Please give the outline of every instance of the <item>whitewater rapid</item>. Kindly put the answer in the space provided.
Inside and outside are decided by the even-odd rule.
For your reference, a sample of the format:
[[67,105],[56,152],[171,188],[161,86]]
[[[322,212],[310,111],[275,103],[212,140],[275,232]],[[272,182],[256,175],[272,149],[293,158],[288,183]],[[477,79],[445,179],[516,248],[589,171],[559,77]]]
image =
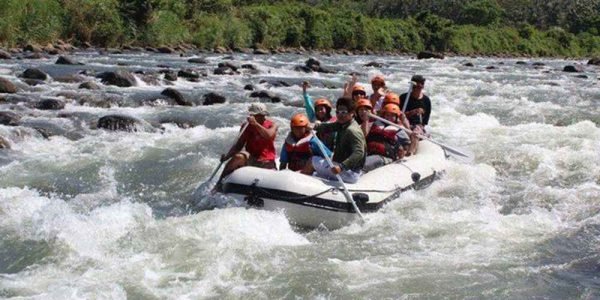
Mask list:
[[[0,298],[51,299],[169,299],[236,298],[511,298],[594,299],[600,296],[600,67],[585,66],[586,79],[561,71],[564,65],[586,62],[539,58],[517,65],[517,59],[451,57],[444,60],[419,60],[402,56],[313,56],[338,73],[302,73],[293,70],[310,56],[286,54],[269,56],[233,54],[235,63],[254,63],[259,73],[224,76],[211,74],[224,55],[204,54],[209,64],[192,67],[184,56],[141,53],[113,55],[83,52],[73,55],[83,66],[57,66],[53,59],[0,61],[0,76],[16,83],[21,90],[15,95],[0,95],[0,111],[13,111],[21,115],[20,127],[0,125],[0,135],[10,142],[11,149],[0,149]],[[194,209],[194,191],[211,173],[238,132],[251,99],[243,88],[249,83],[282,97],[282,103],[266,103],[279,128],[276,144],[278,151],[288,130],[289,116],[302,110],[300,82],[307,80],[313,84],[309,94],[336,99],[350,72],[359,72],[359,81],[369,89],[368,79],[383,73],[391,90],[404,93],[409,77],[416,73],[427,77],[426,92],[432,99],[433,111],[429,125],[435,139],[473,153],[473,161],[452,161],[445,175],[425,190],[407,192],[378,212],[366,215],[365,225],[354,224],[335,231],[302,229],[291,226],[283,213],[252,209],[225,197],[213,198],[205,211]],[[193,67],[209,71],[195,83],[180,77],[173,85],[149,83],[136,74],[138,86],[127,88],[102,85],[97,78],[86,77],[100,85],[100,91],[78,90],[79,83],[64,83],[52,79],[32,88],[18,78],[25,68],[38,67],[54,77],[86,70],[99,71],[123,69],[153,74],[163,68],[156,65],[168,65],[173,69]],[[96,128],[97,119],[108,114],[130,115],[144,122],[137,132],[115,132]],[[197,104],[192,107],[172,106],[157,96],[167,87],[175,88]],[[56,111],[32,109],[30,103],[49,96],[65,101],[65,108]],[[201,97],[211,91],[227,97],[227,103],[203,107]],[[286,81],[290,86],[271,86],[259,80]],[[385,63],[381,68],[362,66],[372,61]],[[46,138],[37,128],[42,128],[50,135]]]

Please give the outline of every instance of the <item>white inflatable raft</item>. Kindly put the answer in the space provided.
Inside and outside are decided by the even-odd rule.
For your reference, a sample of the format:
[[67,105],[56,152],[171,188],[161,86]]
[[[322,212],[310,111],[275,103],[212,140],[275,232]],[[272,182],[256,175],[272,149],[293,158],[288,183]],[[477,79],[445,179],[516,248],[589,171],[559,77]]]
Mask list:
[[[336,229],[345,226],[358,219],[358,215],[339,189],[338,181],[332,181],[287,170],[281,171],[270,170],[253,167],[242,167],[223,180],[222,192],[239,199],[244,199],[248,204],[270,210],[282,210],[291,223],[303,227],[313,227],[324,226],[329,229]],[[410,189],[420,189],[427,186],[444,171],[447,161],[447,155],[442,148],[428,141],[424,140],[420,142],[417,154],[379,168],[362,175],[356,184],[345,184],[361,212],[365,213],[377,211],[386,203],[396,198],[404,191]]]

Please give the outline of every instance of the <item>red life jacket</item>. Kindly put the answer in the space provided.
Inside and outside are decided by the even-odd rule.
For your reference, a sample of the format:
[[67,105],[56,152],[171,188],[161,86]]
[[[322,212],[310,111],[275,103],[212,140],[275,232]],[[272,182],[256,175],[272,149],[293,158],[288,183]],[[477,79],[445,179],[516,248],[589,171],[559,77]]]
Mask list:
[[[242,138],[245,140],[245,147],[246,151],[250,153],[251,157],[258,161],[263,162],[274,161],[276,156],[274,140],[266,139],[262,137],[254,126],[248,126],[243,134]],[[267,129],[272,128],[274,124],[269,120],[265,120],[261,125]]]
[[398,156],[398,150],[400,149],[400,145],[397,136],[398,129],[392,126],[387,126],[381,122],[374,122],[366,138],[367,142],[367,155],[381,155],[396,160]]
[[296,142],[291,132],[286,139],[284,146],[288,154],[288,168],[293,171],[298,171],[303,169],[306,164],[313,154],[310,145],[310,141],[314,135],[309,134]]

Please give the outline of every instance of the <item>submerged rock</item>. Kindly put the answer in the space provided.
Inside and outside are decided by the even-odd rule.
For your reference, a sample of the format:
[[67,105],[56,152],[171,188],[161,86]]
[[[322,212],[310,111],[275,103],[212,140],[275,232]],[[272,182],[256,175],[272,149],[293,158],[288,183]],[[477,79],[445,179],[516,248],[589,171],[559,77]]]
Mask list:
[[583,67],[580,65],[568,65],[563,68],[563,72],[578,73],[584,72]]
[[588,61],[587,64],[589,65],[593,65],[600,66],[600,57],[596,57],[598,58],[593,58]]
[[250,97],[255,98],[261,98],[268,99],[273,103],[277,103],[281,102],[282,99],[271,92],[264,90],[260,91],[251,92]]
[[209,62],[204,58],[196,57],[198,58],[192,58],[188,59],[188,63],[202,64],[206,64]]
[[444,55],[440,53],[437,53],[429,51],[422,51],[417,54],[417,59],[432,59],[430,58],[437,59],[444,59]]
[[15,93],[17,92],[17,88],[16,87],[12,82],[5,78],[0,77],[0,93]]
[[36,108],[42,110],[59,110],[64,108],[65,106],[64,102],[61,101],[57,99],[43,99],[36,103],[35,106]]
[[18,125],[21,118],[21,116],[13,112],[9,111],[0,111],[0,123],[1,125],[12,126],[16,126]]
[[178,105],[187,106],[193,106],[193,103],[185,99],[185,97],[178,91],[172,88],[167,88],[161,92],[161,96],[162,95],[166,96],[174,100]]
[[9,141],[5,138],[1,136],[0,137],[0,149],[11,149],[11,145]]
[[209,94],[204,95],[204,98],[203,105],[211,105],[215,104],[224,103],[226,102],[226,97],[223,96],[215,93],[213,92],[207,93]]
[[22,77],[27,79],[46,80],[48,77],[48,75],[44,72],[36,68],[31,68],[27,69],[23,72]]
[[80,84],[78,88],[81,89],[97,90],[101,89],[100,88],[96,83],[92,81],[87,81],[89,82],[84,82]]
[[108,115],[100,118],[97,124],[97,128],[101,128],[113,131],[119,131],[134,132],[139,131],[141,124],[140,120],[130,116],[122,115]]
[[133,75],[126,71],[118,71],[114,72],[110,71],[101,73],[96,76],[97,78],[101,78],[102,83],[109,85],[113,85],[121,87],[131,87],[136,85],[136,81]]
[[55,64],[70,65],[83,65],[83,63],[77,62],[71,58],[66,56],[60,56],[57,60]]

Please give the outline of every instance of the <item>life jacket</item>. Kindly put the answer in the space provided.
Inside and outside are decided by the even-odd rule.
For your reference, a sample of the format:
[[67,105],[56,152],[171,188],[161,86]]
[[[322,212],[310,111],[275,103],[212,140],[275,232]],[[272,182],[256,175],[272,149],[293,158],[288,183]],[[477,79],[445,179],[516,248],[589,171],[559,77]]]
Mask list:
[[[265,162],[270,161],[274,161],[276,156],[274,140],[266,139],[259,134],[254,126],[248,126],[243,135],[245,139],[245,147],[246,151],[250,153],[251,157],[258,161]],[[271,128],[274,124],[269,120],[265,120],[261,125],[266,128]]]
[[399,129],[393,126],[387,126],[381,122],[378,121],[373,124],[366,138],[367,142],[367,155],[380,155],[396,160],[398,156],[398,152],[400,148],[400,145],[397,137],[397,133]]
[[[329,149],[334,152],[335,140],[336,132],[320,132],[316,134],[318,135],[317,136],[327,147]],[[334,116],[327,121],[324,123],[333,123],[337,121],[337,118],[338,117]]]
[[284,146],[288,154],[288,168],[293,171],[302,170],[306,164],[313,154],[310,145],[310,141],[313,137],[313,135],[309,134],[297,141],[294,138],[292,132],[286,138]]

